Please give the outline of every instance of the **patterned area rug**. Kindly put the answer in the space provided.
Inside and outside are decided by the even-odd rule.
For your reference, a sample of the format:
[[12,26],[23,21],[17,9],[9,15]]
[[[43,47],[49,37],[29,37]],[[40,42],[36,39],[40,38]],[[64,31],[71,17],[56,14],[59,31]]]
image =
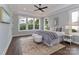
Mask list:
[[34,42],[33,41],[33,37],[29,36],[31,37],[24,37],[20,38],[20,44],[19,42],[22,52],[23,55],[49,55],[56,52],[57,51],[65,47],[64,45],[60,44],[59,44],[49,47],[43,44],[37,44]]

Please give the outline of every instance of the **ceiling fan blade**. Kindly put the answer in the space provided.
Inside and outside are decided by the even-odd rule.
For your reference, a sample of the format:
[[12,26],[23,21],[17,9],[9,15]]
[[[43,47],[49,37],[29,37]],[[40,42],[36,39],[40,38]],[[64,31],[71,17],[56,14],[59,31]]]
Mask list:
[[49,8],[47,6],[42,8],[41,9]]
[[37,9],[33,11],[38,11],[40,9]]
[[39,8],[38,6],[34,5],[34,7]]
[[40,11],[44,12],[44,10],[40,9]]

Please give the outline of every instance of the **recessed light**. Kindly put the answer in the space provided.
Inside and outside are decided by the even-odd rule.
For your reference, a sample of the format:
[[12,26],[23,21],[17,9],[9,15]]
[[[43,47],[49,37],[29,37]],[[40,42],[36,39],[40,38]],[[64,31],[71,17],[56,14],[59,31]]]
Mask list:
[[26,8],[23,9],[26,10]]

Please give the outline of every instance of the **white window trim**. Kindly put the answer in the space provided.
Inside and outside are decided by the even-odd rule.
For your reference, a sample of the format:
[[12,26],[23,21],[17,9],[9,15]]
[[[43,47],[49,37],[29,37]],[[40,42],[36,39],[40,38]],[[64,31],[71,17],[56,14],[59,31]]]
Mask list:
[[[72,12],[78,11],[79,14],[79,8],[75,8],[77,9],[70,10],[69,13],[69,20],[70,18],[69,24],[72,23]],[[78,19],[79,21],[79,17],[78,15]]]
[[[40,19],[39,18],[35,18],[35,19],[39,19],[39,29],[35,29],[35,23],[34,25],[34,30],[40,30]],[[35,22],[35,20],[33,21]]]
[[[78,11],[78,14],[79,12],[79,8],[75,8],[77,9],[70,10],[69,13],[69,20],[70,18],[69,22],[69,26],[71,26],[71,27],[76,25],[72,25],[72,12]],[[79,14],[78,15],[78,21],[79,19]],[[78,26],[77,24],[76,26]]]
[[[49,20],[47,19],[49,18],[44,18],[44,31],[45,29],[45,19]],[[49,23],[48,21],[48,25],[49,27]]]
[[[28,29],[28,24],[27,26],[27,31],[31,31],[35,29],[34,28],[32,29]],[[28,22],[28,18],[32,18],[32,17],[28,17],[27,20],[27,24]],[[33,28],[34,26],[34,20],[33,22]],[[34,19],[35,18],[33,18],[33,19]]]
[[[20,30],[20,26],[19,21],[18,19],[18,31],[26,31],[28,29],[24,30]],[[26,19],[26,24],[27,22],[27,17]]]

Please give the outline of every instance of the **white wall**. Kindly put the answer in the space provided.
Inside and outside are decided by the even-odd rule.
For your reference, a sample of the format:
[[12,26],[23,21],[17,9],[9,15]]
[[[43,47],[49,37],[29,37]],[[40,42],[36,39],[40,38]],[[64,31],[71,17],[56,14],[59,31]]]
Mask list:
[[[11,22],[10,24],[0,23],[0,54],[5,54],[10,43],[12,38],[12,34],[11,27]],[[8,5],[0,5],[0,7],[4,7],[7,11],[8,12],[9,11],[10,12],[7,6]],[[12,20],[12,19],[11,18],[11,20]]]

